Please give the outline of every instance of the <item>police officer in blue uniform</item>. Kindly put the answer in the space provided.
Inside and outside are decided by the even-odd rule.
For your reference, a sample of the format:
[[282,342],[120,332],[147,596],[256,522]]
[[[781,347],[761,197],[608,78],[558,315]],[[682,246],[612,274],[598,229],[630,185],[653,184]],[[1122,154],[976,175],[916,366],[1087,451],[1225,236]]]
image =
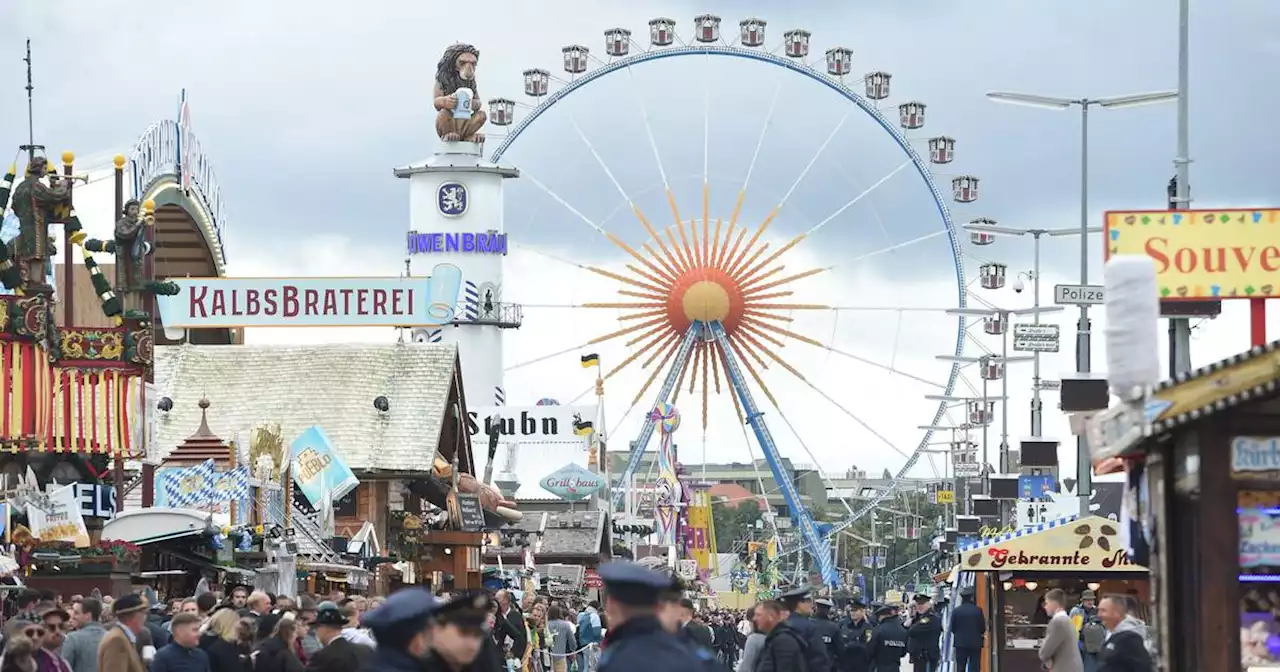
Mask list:
[[393,593],[385,603],[365,615],[361,623],[371,630],[378,643],[377,649],[370,662],[363,668],[365,672],[421,672],[430,653],[430,634],[428,628],[429,620],[441,603],[429,592],[420,588],[410,588]]
[[831,612],[834,605],[832,601],[826,598],[819,598],[814,600],[814,614],[811,619],[816,636],[826,645],[829,664],[834,667],[839,662],[842,643],[839,626],[831,618]]
[[940,639],[943,631],[942,620],[932,606],[929,596],[917,593],[913,598],[916,604],[916,612],[912,615],[908,633],[908,650],[915,672],[935,672],[940,662]]
[[832,661],[829,656],[827,643],[823,641],[823,635],[811,620],[813,605],[810,594],[811,590],[807,584],[802,584],[780,595],[781,599],[791,614],[787,619],[787,624],[800,635],[806,643],[805,653],[808,664],[808,672],[832,672]]
[[896,614],[897,610],[894,606],[884,605],[876,609],[875,613],[878,623],[874,628],[868,650],[872,672],[900,672],[902,658],[907,652],[908,632]]
[[870,661],[868,648],[872,637],[873,625],[867,616],[866,605],[856,598],[851,603],[852,611],[851,620],[841,628],[841,650],[837,663],[838,672],[870,672]]
[[975,604],[975,589],[972,585],[961,587],[959,593],[961,602],[952,612],[950,624],[956,659],[953,668],[956,672],[979,672],[981,665],[981,651],[983,647],[986,631],[986,620],[982,609]]
[[499,672],[502,667],[501,657],[484,627],[492,604],[487,592],[463,592],[456,594],[448,602],[440,601],[423,589],[409,589],[396,592],[381,606],[366,615],[362,622],[372,630],[378,643],[377,651],[364,669],[371,672]]
[[602,565],[598,572],[605,586],[606,596],[605,612],[609,626],[599,660],[599,672],[709,672],[715,658],[708,652],[703,655],[664,628],[657,617],[660,596],[672,588],[672,579],[631,562],[616,561]]

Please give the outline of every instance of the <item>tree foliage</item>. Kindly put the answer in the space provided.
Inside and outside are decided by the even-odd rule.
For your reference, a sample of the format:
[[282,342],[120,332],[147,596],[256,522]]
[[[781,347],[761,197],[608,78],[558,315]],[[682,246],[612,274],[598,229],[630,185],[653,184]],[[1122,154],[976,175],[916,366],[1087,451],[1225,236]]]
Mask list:
[[732,552],[734,542],[751,538],[751,530],[762,517],[761,509],[754,501],[742,501],[734,503],[716,502],[712,505],[713,524],[715,529],[716,550],[723,553]]

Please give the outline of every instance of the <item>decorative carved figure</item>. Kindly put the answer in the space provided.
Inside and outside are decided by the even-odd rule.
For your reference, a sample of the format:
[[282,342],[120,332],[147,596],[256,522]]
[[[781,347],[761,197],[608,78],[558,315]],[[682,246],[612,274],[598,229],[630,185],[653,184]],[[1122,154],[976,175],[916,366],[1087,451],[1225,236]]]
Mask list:
[[451,46],[446,49],[438,65],[433,95],[434,107],[437,111],[436,130],[442,140],[449,141],[484,142],[484,136],[478,132],[487,120],[476,86],[475,73],[479,56],[478,50],[472,45],[460,43]]
[[49,225],[62,221],[70,210],[71,198],[70,181],[60,181],[55,174],[49,176],[51,181],[47,184],[41,180],[49,173],[48,161],[43,157],[37,156],[30,162],[24,180],[14,188],[12,208],[19,220],[20,226],[16,255],[21,265],[26,286],[33,289],[42,288],[47,289],[45,262],[51,251]]
[[115,224],[114,233],[116,262],[115,273],[115,291],[121,295],[136,289],[140,284],[141,265],[146,252],[145,236],[140,235],[148,220],[140,216],[141,205],[139,201],[131,199],[124,204],[120,217]]

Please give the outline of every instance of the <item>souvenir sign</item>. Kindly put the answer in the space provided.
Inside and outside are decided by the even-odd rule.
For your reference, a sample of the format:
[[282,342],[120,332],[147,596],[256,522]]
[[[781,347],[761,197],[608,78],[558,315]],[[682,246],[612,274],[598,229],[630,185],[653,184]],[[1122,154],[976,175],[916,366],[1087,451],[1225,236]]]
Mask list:
[[599,491],[605,484],[604,479],[600,476],[575,463],[571,463],[562,467],[543,478],[539,483],[544,489],[562,499],[569,500],[579,500],[584,499]]

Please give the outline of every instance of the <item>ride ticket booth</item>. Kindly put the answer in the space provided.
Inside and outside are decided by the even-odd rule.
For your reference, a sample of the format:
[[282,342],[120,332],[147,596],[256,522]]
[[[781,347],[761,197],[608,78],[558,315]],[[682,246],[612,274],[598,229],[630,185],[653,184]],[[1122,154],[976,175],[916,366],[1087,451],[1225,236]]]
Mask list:
[[980,575],[971,584],[977,588],[978,603],[987,616],[987,648],[983,668],[987,672],[1035,672],[1041,669],[1038,651],[1044,639],[1049,618],[1044,609],[1043,596],[1051,589],[1061,589],[1066,593],[1069,609],[1079,603],[1085,590],[1091,590],[1100,598],[1110,595],[1130,596],[1142,607],[1137,617],[1144,618],[1145,605],[1150,603],[1147,568],[1132,563],[1122,541],[1118,522],[1097,516],[1059,519],[979,541],[961,548],[959,570]]
[[1130,537],[1136,555],[1145,554],[1157,605],[1150,621],[1162,669],[1168,672],[1257,672],[1280,670],[1280,340],[1159,384],[1145,400],[1133,406],[1115,406],[1087,421],[1095,473],[1127,472]]

